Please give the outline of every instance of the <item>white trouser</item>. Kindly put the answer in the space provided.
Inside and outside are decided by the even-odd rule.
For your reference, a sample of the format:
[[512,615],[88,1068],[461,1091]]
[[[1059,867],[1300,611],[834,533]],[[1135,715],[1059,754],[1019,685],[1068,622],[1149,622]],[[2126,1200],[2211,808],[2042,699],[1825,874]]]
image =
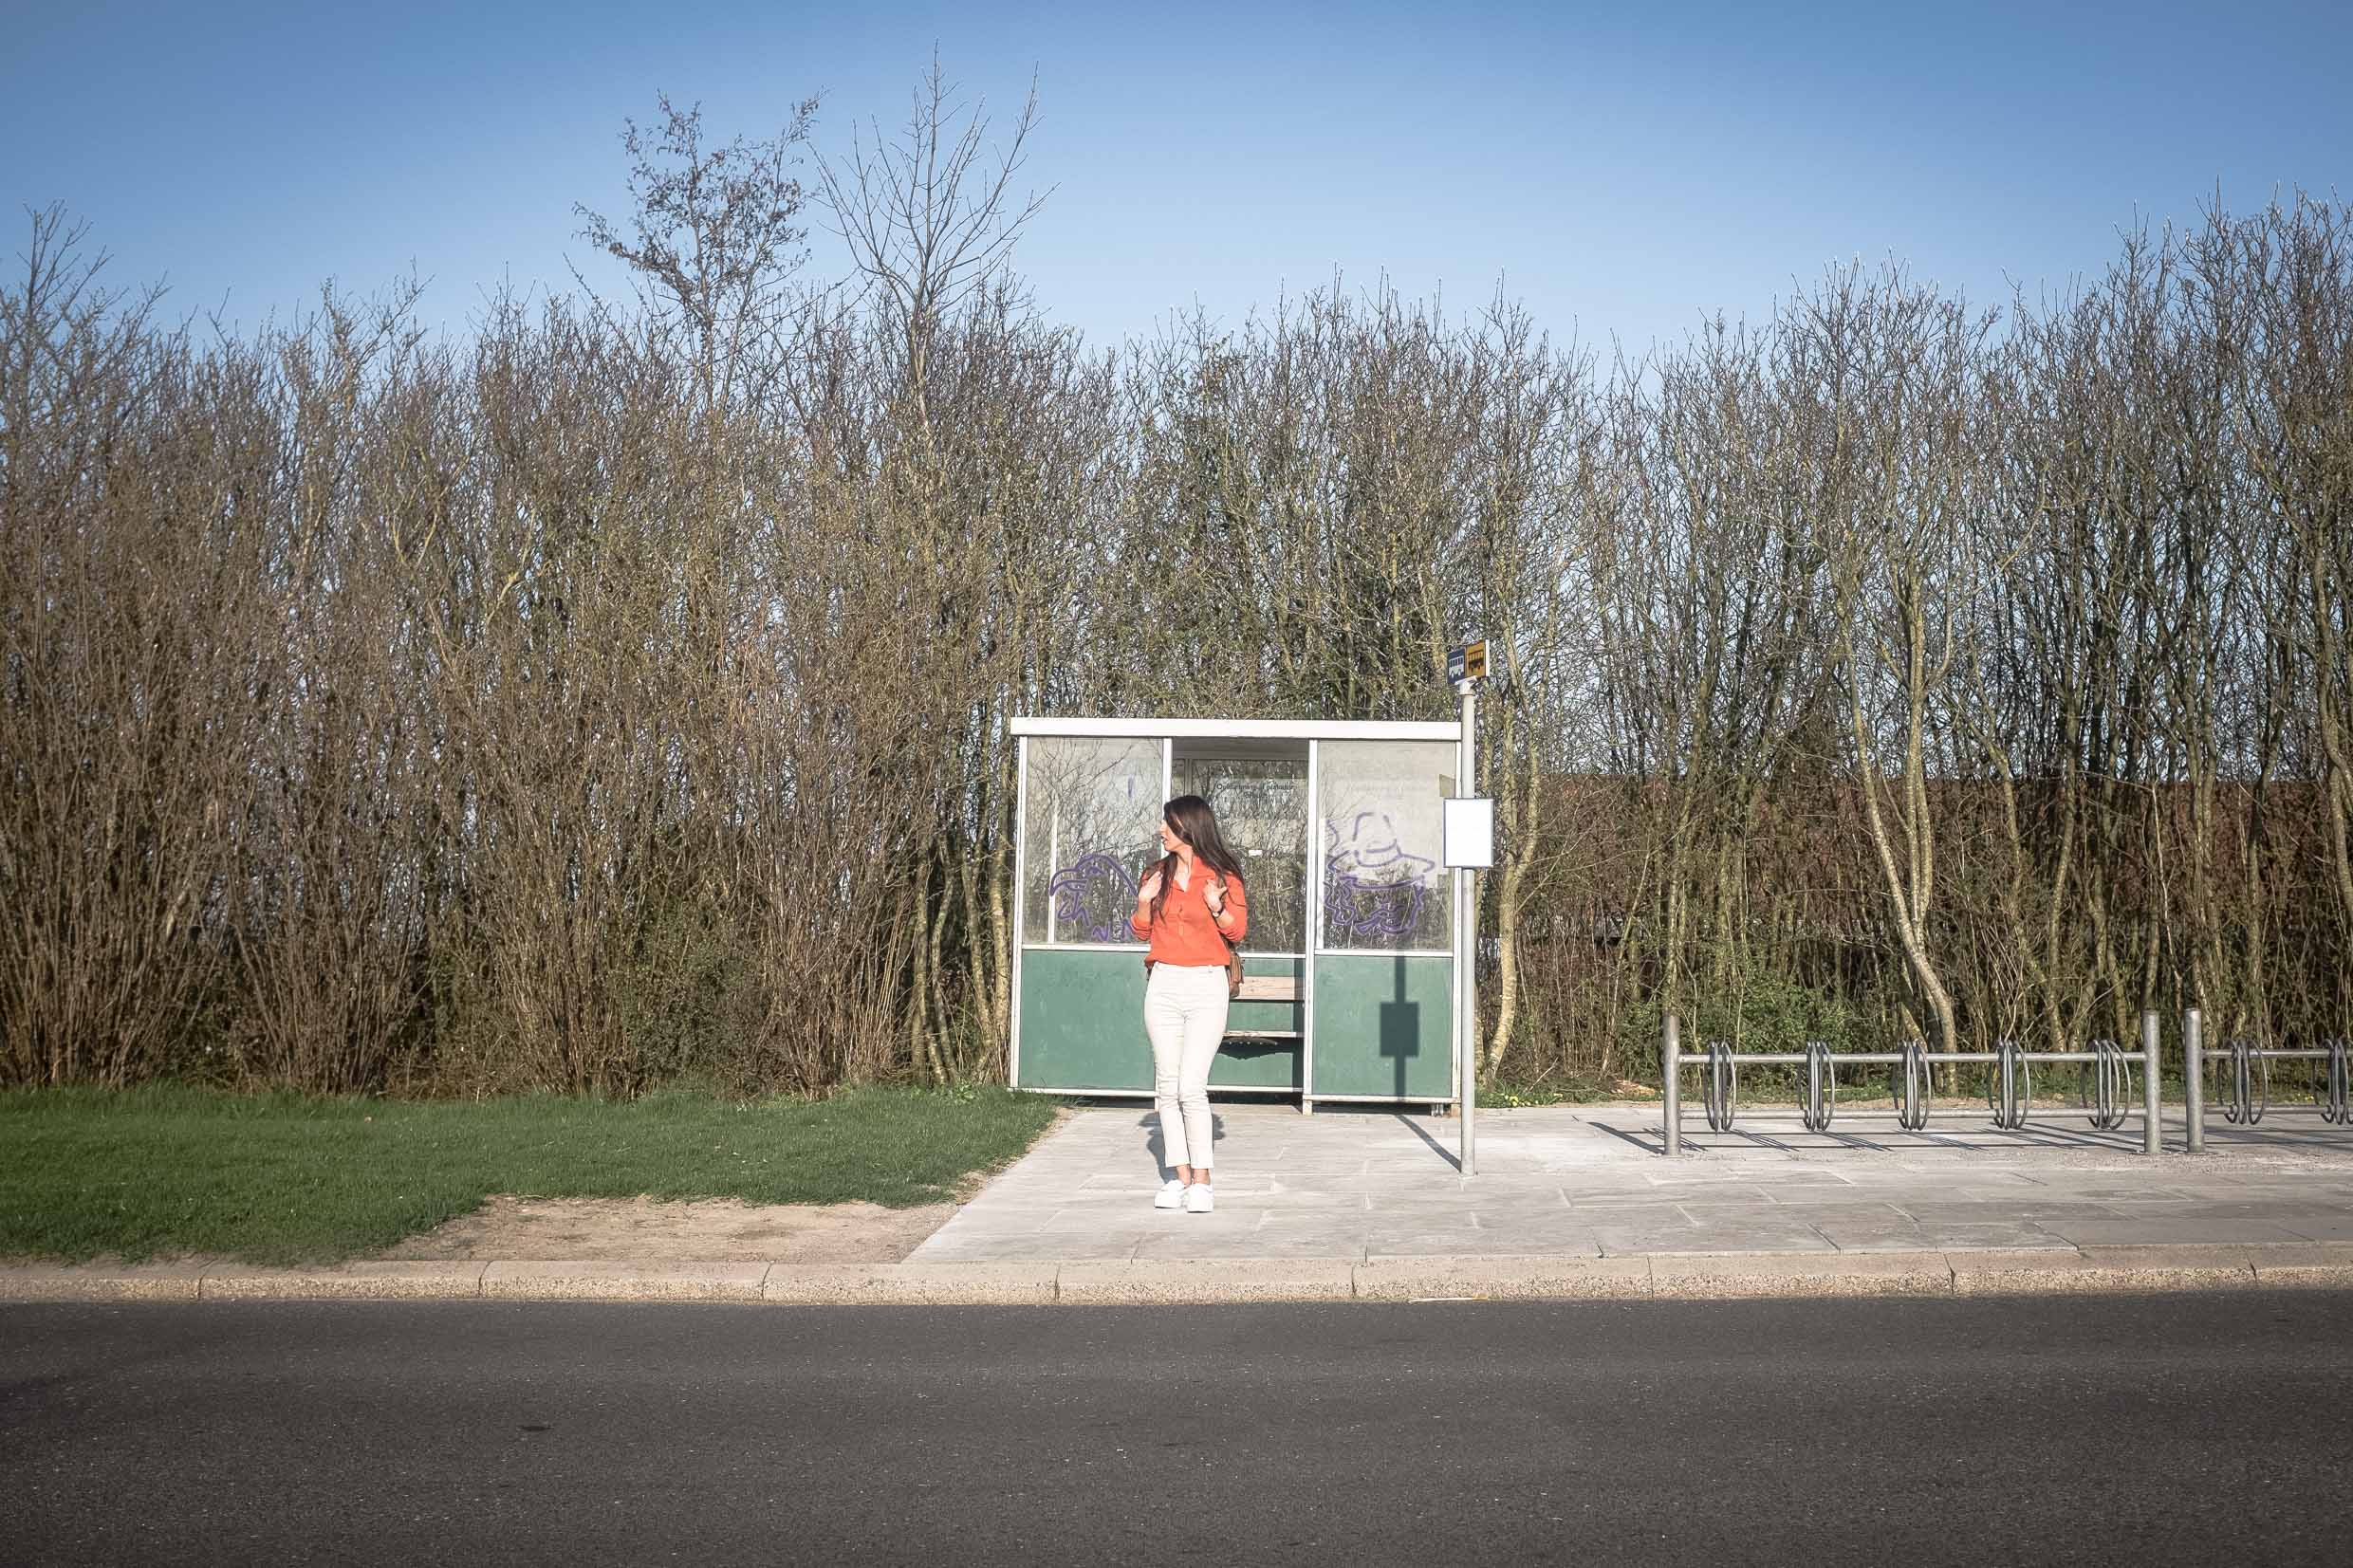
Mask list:
[[1156,1106],[1167,1166],[1209,1170],[1214,1164],[1214,1130],[1207,1092],[1208,1075],[1226,1027],[1229,1002],[1228,974],[1224,966],[1180,967],[1156,963],[1146,989],[1143,1018],[1154,1054]]

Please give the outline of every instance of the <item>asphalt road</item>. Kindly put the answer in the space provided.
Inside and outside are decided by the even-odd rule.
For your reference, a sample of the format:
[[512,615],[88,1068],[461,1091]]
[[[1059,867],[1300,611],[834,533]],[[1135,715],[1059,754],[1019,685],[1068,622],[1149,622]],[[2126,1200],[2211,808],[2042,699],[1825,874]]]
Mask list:
[[2353,1559],[2353,1295],[2315,1293],[2020,1301],[934,1310],[494,1303],[21,1306],[0,1309],[0,1559],[11,1563],[835,1562],[1010,1563],[1443,1562],[1583,1559],[1637,1563],[2331,1563]]

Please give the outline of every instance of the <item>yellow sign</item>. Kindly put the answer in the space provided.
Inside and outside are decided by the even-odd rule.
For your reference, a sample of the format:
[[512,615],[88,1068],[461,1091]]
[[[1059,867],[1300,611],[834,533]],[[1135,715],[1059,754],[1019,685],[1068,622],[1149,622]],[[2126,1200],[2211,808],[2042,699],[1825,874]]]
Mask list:
[[1487,642],[1483,639],[1459,646],[1450,651],[1448,661],[1448,678],[1451,683],[1482,680],[1488,675]]

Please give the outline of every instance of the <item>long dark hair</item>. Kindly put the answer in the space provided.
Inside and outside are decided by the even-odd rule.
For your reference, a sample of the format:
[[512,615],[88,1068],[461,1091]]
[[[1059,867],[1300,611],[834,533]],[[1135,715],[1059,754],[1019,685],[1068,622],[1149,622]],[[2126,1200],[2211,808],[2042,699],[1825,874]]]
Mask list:
[[[1184,795],[1169,801],[1163,810],[1163,821],[1178,838],[1193,845],[1196,861],[1236,881],[1244,880],[1239,860],[1223,838],[1212,807],[1200,795]],[[1160,919],[1179,864],[1179,857],[1173,852],[1163,856],[1159,865],[1160,886],[1152,902],[1152,920],[1156,925]]]

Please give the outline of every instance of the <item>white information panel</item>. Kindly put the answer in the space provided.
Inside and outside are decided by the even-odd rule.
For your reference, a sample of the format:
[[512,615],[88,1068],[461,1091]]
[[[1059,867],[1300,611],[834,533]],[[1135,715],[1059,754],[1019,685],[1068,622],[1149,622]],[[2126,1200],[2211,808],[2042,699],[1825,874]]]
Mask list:
[[1446,868],[1487,869],[1493,865],[1493,801],[1489,798],[1447,798],[1442,801],[1442,863]]

